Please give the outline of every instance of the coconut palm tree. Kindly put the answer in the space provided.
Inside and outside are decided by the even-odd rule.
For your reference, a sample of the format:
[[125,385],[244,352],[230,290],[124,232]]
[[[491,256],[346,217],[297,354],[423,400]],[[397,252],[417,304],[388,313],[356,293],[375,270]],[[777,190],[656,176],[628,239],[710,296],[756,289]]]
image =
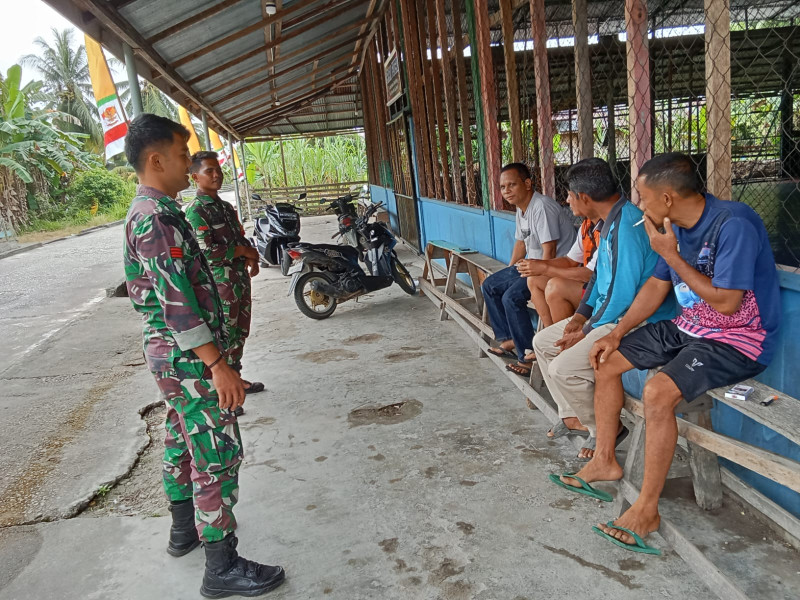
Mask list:
[[102,153],[103,145],[103,134],[93,97],[86,53],[83,45],[73,46],[73,38],[74,30],[68,28],[62,31],[52,28],[52,44],[40,36],[33,41],[40,50],[40,54],[28,54],[21,59],[21,64],[31,66],[39,71],[43,79],[43,91],[49,98],[45,106],[49,109],[70,115],[74,119],[57,119],[53,122],[63,131],[70,131],[88,134],[88,145],[92,150]]

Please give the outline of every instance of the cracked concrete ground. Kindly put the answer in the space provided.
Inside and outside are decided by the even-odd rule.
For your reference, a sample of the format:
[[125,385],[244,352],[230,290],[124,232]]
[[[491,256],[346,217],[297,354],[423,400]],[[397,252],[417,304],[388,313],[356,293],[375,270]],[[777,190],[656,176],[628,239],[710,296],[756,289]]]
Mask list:
[[[612,517],[608,506],[550,485],[546,475],[577,467],[572,445],[544,438],[549,424],[537,411],[531,411],[509,380],[488,362],[477,358],[474,348],[455,322],[441,322],[429,299],[407,296],[396,286],[340,307],[332,318],[318,323],[302,316],[286,293],[289,283],[272,268],[255,281],[254,331],[245,353],[245,376],[265,382],[269,392],[249,397],[241,424],[245,451],[238,508],[240,551],[249,558],[282,564],[287,569],[288,583],[267,597],[289,599],[478,599],[609,598],[713,598],[712,592],[657,535],[649,541],[665,551],[662,557],[640,556],[612,546],[591,532],[591,525]],[[141,515],[70,519],[0,529],[0,599],[196,599],[203,567],[202,550],[176,560],[164,552],[170,518]],[[749,596],[769,599],[800,598],[799,557],[732,502],[708,515],[698,510],[682,479],[668,487],[663,511],[686,525],[695,539]],[[154,397],[155,385],[141,367],[124,367],[134,372],[98,390],[85,419],[75,421],[75,434],[50,454],[55,464],[100,451],[106,462],[126,463],[145,438],[137,410]],[[96,329],[94,344],[107,336],[122,344],[128,320],[138,327],[136,316],[108,309],[109,323]],[[330,218],[304,219],[304,239],[327,240],[334,225]],[[114,446],[101,447],[103,420],[92,420],[97,414],[117,421]],[[406,251],[400,256],[419,275],[421,262]],[[159,487],[159,473],[151,464],[151,486]],[[120,424],[130,418],[139,421],[135,432]],[[84,352],[89,339],[76,338],[75,349]]]

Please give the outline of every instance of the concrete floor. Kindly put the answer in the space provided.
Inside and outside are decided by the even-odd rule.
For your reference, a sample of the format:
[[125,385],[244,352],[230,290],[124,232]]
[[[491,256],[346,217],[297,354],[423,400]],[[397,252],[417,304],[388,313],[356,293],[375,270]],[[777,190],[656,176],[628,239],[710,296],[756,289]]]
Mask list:
[[[649,541],[665,550],[662,558],[639,555],[614,547],[591,532],[590,525],[613,517],[608,506],[549,484],[546,475],[575,467],[573,446],[545,439],[548,422],[529,408],[505,375],[477,356],[467,337],[453,321],[442,323],[428,298],[407,296],[396,286],[340,307],[332,318],[317,323],[301,315],[287,295],[288,281],[272,268],[255,280],[254,330],[245,352],[245,377],[266,382],[269,392],[248,398],[242,430],[246,456],[237,511],[241,552],[249,558],[284,565],[288,583],[267,597],[279,599],[487,599],[508,600],[569,599],[713,598],[712,593],[658,535]],[[197,599],[203,564],[202,549],[177,560],[164,553],[169,517],[109,517],[65,520],[0,529],[0,599]],[[743,589],[764,599],[800,597],[798,557],[743,516],[738,521],[723,511],[706,518],[678,490],[667,508],[689,514],[692,528],[721,559],[736,567]],[[303,219],[303,238],[311,241],[328,239],[334,225],[331,218]],[[402,251],[401,258],[419,275],[422,262]],[[142,397],[151,397],[156,386],[137,377]],[[403,407],[374,412],[369,409],[401,403]],[[159,472],[152,473],[152,485],[159,486]]]

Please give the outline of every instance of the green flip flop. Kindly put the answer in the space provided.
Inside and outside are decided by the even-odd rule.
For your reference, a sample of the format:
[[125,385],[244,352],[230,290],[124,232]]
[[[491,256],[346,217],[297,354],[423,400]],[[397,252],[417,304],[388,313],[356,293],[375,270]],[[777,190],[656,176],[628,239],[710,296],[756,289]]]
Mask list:
[[616,545],[633,552],[649,554],[658,556],[662,554],[660,550],[656,548],[647,545],[639,535],[628,529],[614,524],[614,520],[607,521],[607,526],[624,532],[630,535],[635,540],[635,544],[628,544],[606,533],[596,526],[592,526],[592,530],[599,535],[607,539]]
[[613,497],[606,492],[597,489],[593,487],[580,478],[573,473],[563,473],[562,476],[574,478],[580,482],[582,487],[578,487],[567,484],[560,480],[560,476],[551,473],[549,476],[550,481],[566,489],[606,502],[613,502]]

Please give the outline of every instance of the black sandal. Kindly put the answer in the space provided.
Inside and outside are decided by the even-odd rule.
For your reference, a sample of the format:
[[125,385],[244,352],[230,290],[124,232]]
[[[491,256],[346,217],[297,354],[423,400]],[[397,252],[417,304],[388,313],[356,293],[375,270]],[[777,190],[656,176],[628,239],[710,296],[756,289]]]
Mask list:
[[249,387],[245,387],[245,394],[252,394],[259,393],[265,390],[264,384],[260,382],[249,382],[245,381],[244,383],[249,383]]
[[499,357],[505,357],[516,358],[517,356],[515,352],[505,349],[501,347],[489,347],[487,351],[489,353]]
[[532,367],[533,362],[518,361],[520,362],[507,364],[505,369],[522,377],[529,377],[531,373]]

